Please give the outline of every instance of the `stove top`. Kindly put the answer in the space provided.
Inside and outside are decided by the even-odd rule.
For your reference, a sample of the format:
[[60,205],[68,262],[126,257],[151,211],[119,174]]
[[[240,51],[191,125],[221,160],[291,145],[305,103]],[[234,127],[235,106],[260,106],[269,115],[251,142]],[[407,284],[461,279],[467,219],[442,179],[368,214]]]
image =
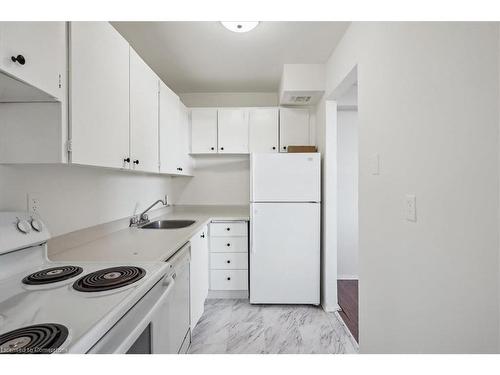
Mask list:
[[0,354],[53,354],[65,342],[68,336],[68,329],[63,325],[52,323],[39,324],[20,328],[0,335]]
[[62,266],[54,267],[35,272],[29,275],[22,279],[22,284],[33,285],[41,285],[53,283],[66,280],[75,277],[83,272],[83,268],[77,266],[67,265]]
[[163,262],[106,263],[78,262],[71,264],[60,262],[51,262],[47,257],[47,248],[46,241],[49,237],[44,224],[40,230],[25,233],[16,229],[18,222],[29,222],[31,214],[22,213],[8,213],[0,212],[0,352],[23,353],[85,353],[129,311],[153,286],[170,272],[170,264]]
[[112,290],[114,289],[123,287],[127,285],[132,284],[141,279],[145,276],[146,272],[145,270],[139,267],[131,266],[121,266],[117,267],[113,267],[99,270],[84,276],[77,280],[73,285],[73,289],[83,292],[96,292]]

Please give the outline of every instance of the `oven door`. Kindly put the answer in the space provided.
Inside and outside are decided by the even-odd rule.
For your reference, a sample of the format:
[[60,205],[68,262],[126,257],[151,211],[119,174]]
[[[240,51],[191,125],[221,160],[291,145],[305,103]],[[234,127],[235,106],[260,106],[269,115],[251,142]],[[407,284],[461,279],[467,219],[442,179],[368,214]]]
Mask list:
[[160,346],[165,345],[160,341],[154,341],[155,317],[156,319],[161,311],[168,311],[171,304],[172,294],[175,284],[175,280],[172,273],[154,285],[143,298],[138,302],[94,345],[88,353],[99,354],[110,354],[137,353],[145,354],[158,352],[155,348],[156,345]]

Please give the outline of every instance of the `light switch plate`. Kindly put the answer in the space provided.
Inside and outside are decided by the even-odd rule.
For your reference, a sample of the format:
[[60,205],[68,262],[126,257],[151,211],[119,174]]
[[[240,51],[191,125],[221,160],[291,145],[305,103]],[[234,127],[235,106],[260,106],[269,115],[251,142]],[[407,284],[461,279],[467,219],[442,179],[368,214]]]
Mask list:
[[413,194],[407,194],[405,198],[405,204],[406,218],[408,221],[415,222],[417,221],[416,208],[416,196]]

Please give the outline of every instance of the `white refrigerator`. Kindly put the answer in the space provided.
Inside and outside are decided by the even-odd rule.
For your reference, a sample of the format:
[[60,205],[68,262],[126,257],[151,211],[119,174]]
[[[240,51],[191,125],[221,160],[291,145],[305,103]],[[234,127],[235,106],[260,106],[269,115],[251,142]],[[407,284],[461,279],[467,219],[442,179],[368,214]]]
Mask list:
[[250,303],[259,304],[312,304],[316,305],[320,303],[320,208],[321,184],[320,153],[315,153],[251,154],[250,204]]

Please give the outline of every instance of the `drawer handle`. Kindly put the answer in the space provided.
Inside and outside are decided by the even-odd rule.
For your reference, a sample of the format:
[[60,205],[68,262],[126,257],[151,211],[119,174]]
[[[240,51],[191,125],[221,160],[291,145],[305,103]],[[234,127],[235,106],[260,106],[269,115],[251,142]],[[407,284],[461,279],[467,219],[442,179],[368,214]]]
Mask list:
[[200,237],[203,238],[205,238],[205,234],[203,232]]
[[229,260],[227,260],[226,263],[229,264],[232,262]]
[[231,279],[231,277],[227,277],[227,280],[230,281]]
[[225,229],[228,231],[230,231],[230,228],[228,227]]
[[227,243],[226,246],[229,247],[232,245],[229,243]]

